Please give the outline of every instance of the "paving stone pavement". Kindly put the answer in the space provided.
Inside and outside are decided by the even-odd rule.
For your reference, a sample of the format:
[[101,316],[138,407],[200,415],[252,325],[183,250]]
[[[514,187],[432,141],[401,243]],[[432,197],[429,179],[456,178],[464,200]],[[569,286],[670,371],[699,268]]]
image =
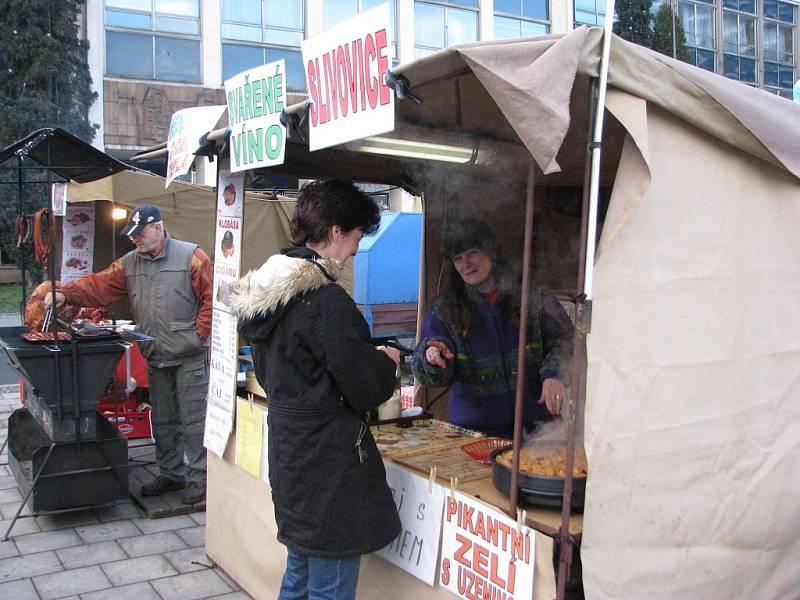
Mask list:
[[[133,502],[124,502],[108,507],[33,517],[19,518],[7,542],[0,541],[0,599],[19,600],[196,600],[206,599],[246,600],[250,597],[219,569],[210,567],[211,561],[205,554],[205,512],[148,520]],[[5,532],[18,508],[22,497],[7,463],[7,450],[0,457],[0,539]],[[0,445],[6,440],[8,417],[19,406],[18,385],[2,385],[0,389]]]

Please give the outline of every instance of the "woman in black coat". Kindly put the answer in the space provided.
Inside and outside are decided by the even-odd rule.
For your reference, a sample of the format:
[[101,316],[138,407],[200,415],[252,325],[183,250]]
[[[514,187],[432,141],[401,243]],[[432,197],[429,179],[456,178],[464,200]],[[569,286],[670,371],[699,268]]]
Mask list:
[[352,299],[336,282],[346,261],[355,254],[361,238],[378,230],[379,208],[350,182],[334,179],[310,183],[301,190],[291,222],[294,247],[286,249],[236,283],[230,302],[239,319],[239,333],[251,343],[256,376],[268,395],[268,449],[269,471],[279,539],[288,549],[287,568],[283,578],[280,599],[354,598],[361,555],[385,547],[400,533],[400,523],[375,442],[364,419],[365,412],[378,406],[392,395],[399,355],[394,349],[377,350],[372,344],[368,327]]

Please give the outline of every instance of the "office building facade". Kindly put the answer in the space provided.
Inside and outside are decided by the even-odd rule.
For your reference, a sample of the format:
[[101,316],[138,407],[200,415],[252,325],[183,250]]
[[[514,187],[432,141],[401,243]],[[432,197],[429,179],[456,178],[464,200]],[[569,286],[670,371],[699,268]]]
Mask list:
[[[90,41],[89,64],[98,98],[89,117],[101,126],[95,145],[124,160],[139,150],[166,140],[171,114],[185,107],[224,103],[223,81],[237,72],[281,58],[286,59],[289,101],[301,99],[305,88],[300,48],[301,41],[378,4],[384,0],[87,0],[83,22],[84,36]],[[787,97],[796,78],[798,4],[793,0],[654,0],[654,12],[662,2],[672,2],[683,21],[692,62],[698,66]],[[604,25],[605,0],[390,0],[394,40],[394,64],[407,62],[454,44],[493,39],[567,32],[580,25]]]

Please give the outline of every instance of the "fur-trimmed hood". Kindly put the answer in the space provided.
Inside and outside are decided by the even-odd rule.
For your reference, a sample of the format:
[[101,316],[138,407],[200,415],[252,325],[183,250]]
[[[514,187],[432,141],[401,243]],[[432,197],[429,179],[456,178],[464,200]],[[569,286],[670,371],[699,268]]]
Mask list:
[[277,321],[291,300],[301,295],[339,280],[342,268],[339,263],[332,259],[322,258],[308,248],[291,248],[271,257],[258,269],[248,273],[234,284],[228,303],[240,322],[271,320]]

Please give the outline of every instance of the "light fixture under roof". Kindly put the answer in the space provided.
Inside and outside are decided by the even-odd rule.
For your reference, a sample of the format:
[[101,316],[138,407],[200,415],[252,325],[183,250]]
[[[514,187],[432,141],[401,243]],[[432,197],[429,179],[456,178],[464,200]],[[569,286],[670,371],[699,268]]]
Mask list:
[[472,135],[409,125],[403,125],[394,131],[376,136],[371,136],[345,144],[350,151],[428,161],[436,161],[457,164],[487,164],[491,162],[495,154],[490,145]]
[[466,164],[474,161],[478,152],[477,148],[425,142],[377,136],[373,136],[353,143],[351,149],[359,152],[424,160],[431,160],[461,164]]

